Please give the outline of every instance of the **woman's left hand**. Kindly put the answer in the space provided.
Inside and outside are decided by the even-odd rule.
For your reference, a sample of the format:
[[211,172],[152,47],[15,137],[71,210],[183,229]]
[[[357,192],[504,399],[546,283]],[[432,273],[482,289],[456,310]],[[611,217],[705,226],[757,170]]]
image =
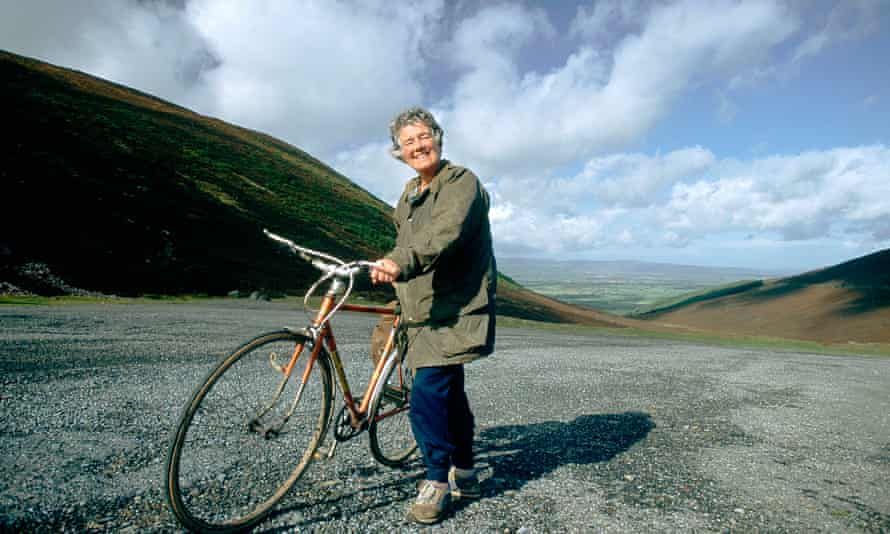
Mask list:
[[401,271],[400,267],[393,260],[386,258],[375,261],[375,266],[371,269],[370,276],[371,280],[374,284],[385,283],[392,283],[397,279]]

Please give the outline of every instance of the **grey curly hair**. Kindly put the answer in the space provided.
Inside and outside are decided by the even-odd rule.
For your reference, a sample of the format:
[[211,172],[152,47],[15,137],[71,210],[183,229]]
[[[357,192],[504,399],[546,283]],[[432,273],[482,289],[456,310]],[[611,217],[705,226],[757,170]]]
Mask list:
[[395,158],[401,161],[404,161],[401,155],[401,148],[398,135],[402,128],[408,125],[420,123],[429,127],[440,152],[441,153],[443,143],[444,131],[437,122],[432,114],[428,111],[420,107],[412,107],[401,112],[390,124],[390,133],[392,144],[390,150],[390,154]]

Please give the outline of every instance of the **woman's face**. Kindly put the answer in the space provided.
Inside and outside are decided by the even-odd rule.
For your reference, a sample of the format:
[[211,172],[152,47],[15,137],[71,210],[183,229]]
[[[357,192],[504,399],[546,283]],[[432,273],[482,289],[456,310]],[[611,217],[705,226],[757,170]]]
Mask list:
[[432,177],[438,169],[441,154],[430,127],[422,123],[415,123],[404,126],[399,132],[399,142],[403,160],[421,176]]

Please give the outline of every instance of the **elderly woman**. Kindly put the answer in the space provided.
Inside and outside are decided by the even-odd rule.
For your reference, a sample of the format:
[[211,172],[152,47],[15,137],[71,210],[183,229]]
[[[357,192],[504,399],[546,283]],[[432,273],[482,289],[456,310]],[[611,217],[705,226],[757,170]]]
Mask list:
[[398,233],[395,248],[378,261],[370,276],[375,283],[394,283],[408,331],[407,364],[414,372],[410,417],[413,431],[426,467],[426,480],[421,483],[418,496],[409,509],[409,516],[420,523],[436,523],[448,512],[452,498],[479,498],[480,486],[474,470],[472,449],[474,420],[464,388],[464,364],[491,353],[494,347],[496,270],[488,215],[489,196],[476,176],[469,170],[441,158],[443,131],[429,111],[412,108],[400,113],[391,124],[392,154],[417,172],[417,176],[408,181],[395,209],[394,218]]

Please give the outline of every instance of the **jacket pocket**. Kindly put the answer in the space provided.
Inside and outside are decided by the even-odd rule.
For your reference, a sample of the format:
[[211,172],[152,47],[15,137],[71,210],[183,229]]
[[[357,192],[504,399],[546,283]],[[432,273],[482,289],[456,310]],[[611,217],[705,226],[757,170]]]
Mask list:
[[456,324],[445,327],[435,328],[431,331],[437,337],[443,354],[446,358],[469,353],[477,353],[486,354],[490,352],[487,348],[487,337],[489,322],[489,317],[485,314],[460,316]]

